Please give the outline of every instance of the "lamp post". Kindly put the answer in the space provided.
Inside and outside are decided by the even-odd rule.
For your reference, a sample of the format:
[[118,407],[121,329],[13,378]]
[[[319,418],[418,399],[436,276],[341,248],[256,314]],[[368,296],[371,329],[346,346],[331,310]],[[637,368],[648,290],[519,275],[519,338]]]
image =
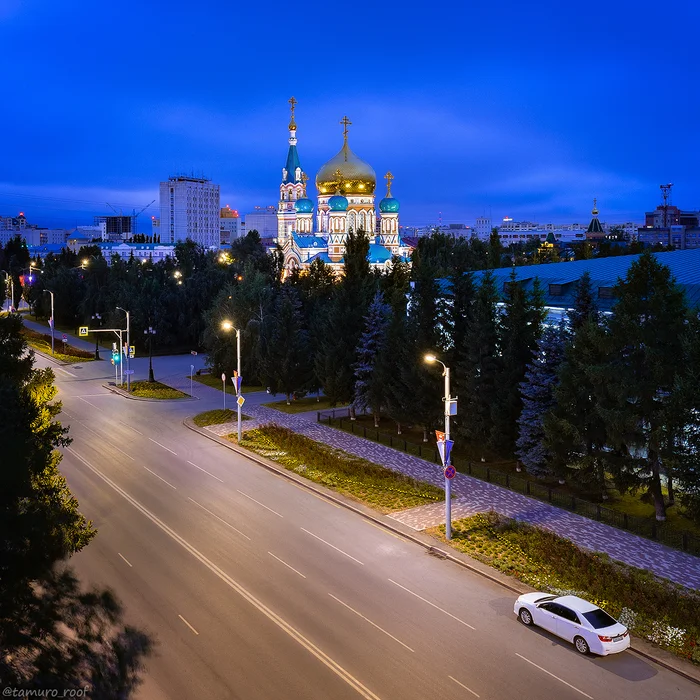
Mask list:
[[[54,354],[54,328],[55,324],[54,313],[54,292],[50,290],[45,289],[44,292],[50,294],[51,300],[51,317],[50,321],[51,333],[51,350],[53,356]],[[64,350],[65,353],[65,347]]]
[[242,437],[241,396],[241,391],[242,383],[240,370],[241,368],[241,354],[240,333],[240,329],[233,326],[232,322],[226,320],[222,322],[222,329],[225,331],[235,330],[236,334],[237,352],[236,392],[237,396],[237,427],[238,441],[240,445]]
[[8,312],[11,313],[14,306],[14,280],[12,276],[7,272],[3,270],[2,271],[5,276],[5,284],[7,288],[8,279],[10,283],[11,291],[10,302],[8,306]]
[[[453,401],[450,395],[450,369],[440,360],[434,354],[426,354],[424,358],[425,362],[431,364],[436,362],[442,365],[443,369],[444,385],[445,396],[444,397],[444,430],[446,444],[450,437],[450,418]],[[446,540],[452,539],[451,524],[451,479],[447,477],[447,469],[450,465],[450,455],[445,445],[445,454],[445,526]]]
[[[130,392],[131,379],[130,368],[129,356],[130,342],[130,312],[126,310],[121,307],[115,307],[119,310],[124,311],[126,315],[127,327],[126,331],[127,333],[127,342],[126,340],[127,350],[125,354],[127,362],[127,391]],[[120,353],[122,352],[122,348],[120,348]]]
[[156,330],[149,326],[148,329],[144,330],[144,334],[148,335],[149,345],[149,382],[155,382],[152,364],[152,351],[153,337],[156,333]]
[[[95,360],[100,360],[98,340],[98,336],[95,332]],[[102,318],[100,314],[96,313],[91,316],[93,321],[97,321],[100,326],[102,322]]]

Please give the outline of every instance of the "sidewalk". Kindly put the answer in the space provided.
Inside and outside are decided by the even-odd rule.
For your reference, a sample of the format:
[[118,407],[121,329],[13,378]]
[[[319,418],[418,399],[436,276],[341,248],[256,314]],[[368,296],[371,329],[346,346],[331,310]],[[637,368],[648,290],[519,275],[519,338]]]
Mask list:
[[[95,347],[94,340],[91,341],[85,340],[71,334],[65,334],[67,338],[67,343],[72,346],[78,349],[93,352]],[[26,327],[32,330],[37,331],[43,334],[51,334],[51,329],[47,323],[40,323],[28,320],[23,314],[23,322]],[[63,332],[56,330],[54,334],[56,349],[61,350]],[[101,347],[100,350],[103,353],[108,353],[108,351]]]
[[[612,558],[633,566],[644,568],[687,587],[700,590],[700,559],[658,543],[586,518],[458,472],[452,484],[453,495],[452,514],[454,519],[493,509],[499,514],[549,529],[583,547],[608,554]],[[315,440],[440,487],[444,486],[443,470],[434,464],[413,456],[316,422],[316,412],[289,414],[265,407],[260,404],[276,400],[266,394],[260,393],[246,396],[245,412],[252,418],[245,423],[246,430],[265,423],[276,423]],[[417,530],[422,530],[444,522],[444,503],[436,503],[392,514],[394,519]],[[225,424],[210,426],[206,429],[218,436],[236,432],[236,421]],[[200,396],[216,395],[220,392],[200,384]]]

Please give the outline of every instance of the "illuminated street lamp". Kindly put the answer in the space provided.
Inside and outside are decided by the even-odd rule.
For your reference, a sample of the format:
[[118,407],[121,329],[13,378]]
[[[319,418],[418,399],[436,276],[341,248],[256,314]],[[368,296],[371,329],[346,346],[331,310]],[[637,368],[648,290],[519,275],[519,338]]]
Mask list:
[[444,400],[444,422],[445,444],[444,462],[445,474],[445,532],[447,541],[452,538],[451,525],[451,479],[448,475],[448,470],[450,466],[450,453],[448,450],[448,442],[450,439],[450,416],[456,414],[456,397],[454,400],[450,395],[450,369],[440,360],[433,354],[425,354],[424,361],[429,364],[438,363],[443,366],[443,376],[445,379],[444,389],[445,393]]
[[222,330],[228,332],[234,329],[236,333],[237,355],[237,376],[236,383],[237,405],[237,425],[238,441],[240,445],[242,437],[242,423],[241,406],[242,402],[240,399],[242,398],[240,389],[242,385],[241,378],[241,356],[240,333],[240,329],[234,327],[233,323],[228,320],[224,320],[221,325]]

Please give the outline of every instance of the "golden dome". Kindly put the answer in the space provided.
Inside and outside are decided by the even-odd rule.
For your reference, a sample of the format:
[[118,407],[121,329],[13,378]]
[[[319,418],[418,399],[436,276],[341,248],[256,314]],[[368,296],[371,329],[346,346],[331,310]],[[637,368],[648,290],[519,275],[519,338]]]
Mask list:
[[[346,139],[342,148],[335,156],[321,167],[316,176],[316,185],[319,195],[334,194],[339,190],[342,195],[349,195],[374,194],[376,183],[376,173],[370,165],[356,156],[349,147]],[[342,174],[342,178],[338,178],[337,171]]]

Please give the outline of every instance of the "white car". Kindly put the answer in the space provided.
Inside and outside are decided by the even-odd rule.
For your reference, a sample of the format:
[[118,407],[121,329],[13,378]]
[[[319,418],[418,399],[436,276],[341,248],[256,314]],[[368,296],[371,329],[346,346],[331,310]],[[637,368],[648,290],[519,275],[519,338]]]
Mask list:
[[628,629],[600,608],[583,599],[573,595],[559,596],[538,592],[521,595],[515,602],[514,611],[524,625],[536,625],[574,644],[576,650],[582,654],[593,653],[599,655],[606,655],[623,651],[631,646]]

